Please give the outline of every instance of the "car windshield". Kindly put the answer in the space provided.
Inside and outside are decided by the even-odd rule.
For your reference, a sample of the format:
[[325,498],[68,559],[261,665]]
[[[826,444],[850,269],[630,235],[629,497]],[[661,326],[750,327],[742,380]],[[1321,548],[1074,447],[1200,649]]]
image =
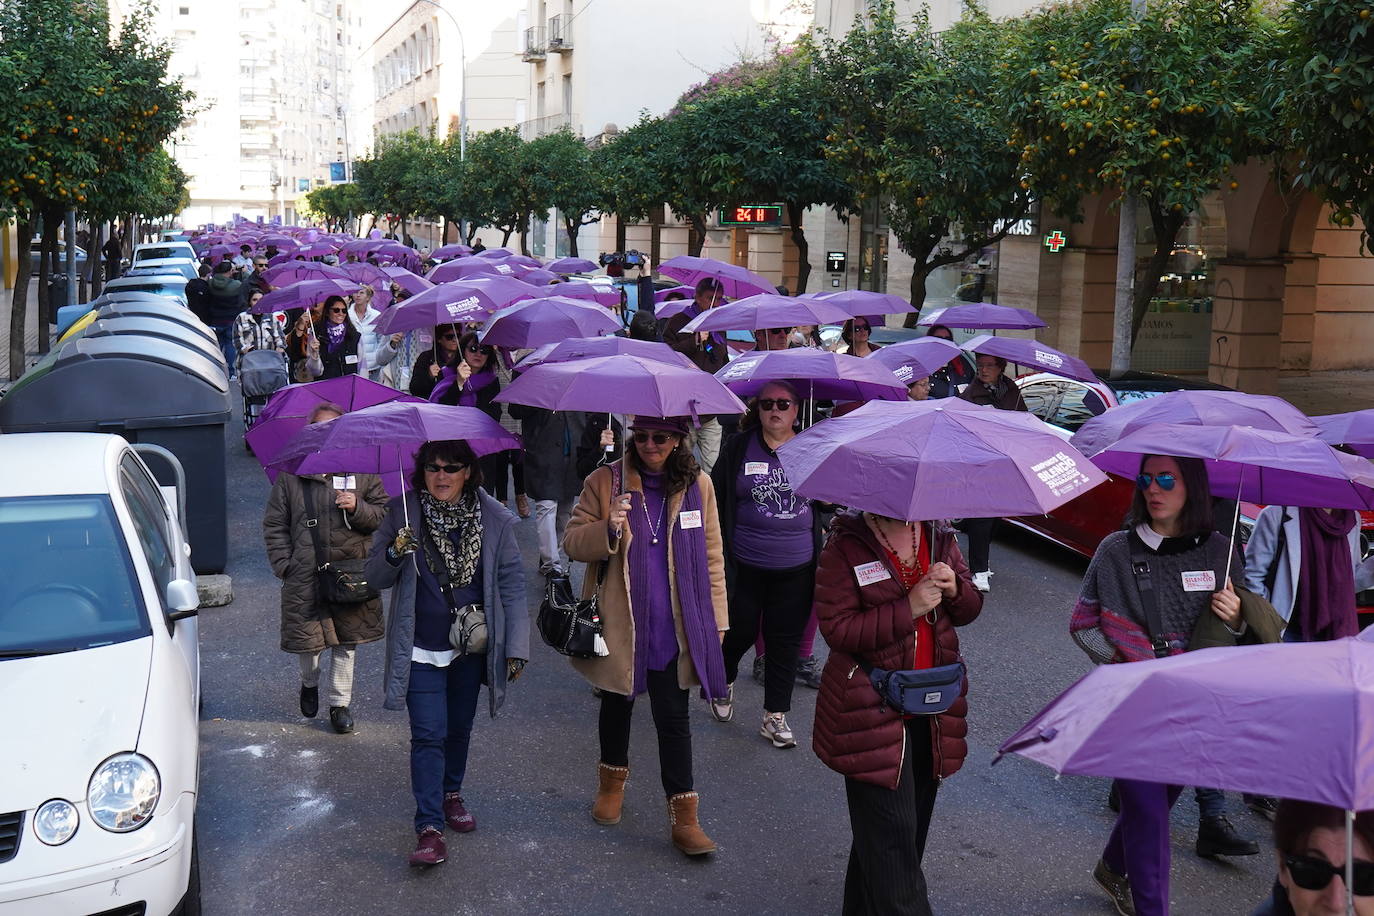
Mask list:
[[4,557],[4,575],[0,577],[0,659],[81,649],[122,642],[150,634],[144,606],[135,590],[133,567],[123,539],[118,531],[111,501],[103,495],[0,497],[0,556]]
[[1118,405],[1122,405],[1150,399],[1166,392],[1159,389],[1125,389],[1127,390],[1115,389],[1115,393]]
[[139,250],[136,255],[136,260],[140,261],[170,258],[186,257],[186,249],[178,247],[176,248],[166,247],[153,247]]

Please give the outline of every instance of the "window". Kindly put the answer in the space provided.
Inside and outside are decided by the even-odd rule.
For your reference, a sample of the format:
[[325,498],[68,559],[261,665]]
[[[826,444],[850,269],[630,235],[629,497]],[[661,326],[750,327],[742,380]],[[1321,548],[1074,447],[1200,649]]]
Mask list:
[[178,14],[182,16],[187,16],[191,13],[189,7],[183,6],[178,8]]
[[159,488],[136,459],[129,454],[121,460],[120,475],[121,491],[127,504],[160,596],[164,593],[168,583],[176,577],[176,560],[172,551],[173,540],[169,530],[171,519]]
[[1029,412],[1047,422],[1053,422],[1059,399],[1064,387],[1062,383],[1051,381],[1043,381],[1026,385],[1021,388],[1020,392]]
[[1106,404],[1097,392],[1085,385],[1066,383],[1062,385],[1062,396],[1049,423],[1075,433],[1091,418],[1105,412]]

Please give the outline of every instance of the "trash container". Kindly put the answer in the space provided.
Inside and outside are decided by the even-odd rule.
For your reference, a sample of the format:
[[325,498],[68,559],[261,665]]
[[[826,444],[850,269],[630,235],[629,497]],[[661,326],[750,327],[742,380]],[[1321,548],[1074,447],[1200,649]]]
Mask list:
[[65,306],[67,302],[68,276],[64,273],[55,273],[50,276],[48,284],[48,301],[52,304],[55,315],[55,306]]
[[88,339],[125,335],[145,336],[164,339],[179,343],[226,368],[223,354],[212,332],[193,318],[194,326],[187,325],[163,316],[123,315],[116,317],[103,317],[98,312],[96,319],[85,327],[77,336]]
[[[185,469],[188,487],[186,527],[192,548],[191,562],[197,573],[222,573],[227,561],[227,526],[225,425],[230,415],[227,374],[223,363],[204,354],[202,343],[189,327],[186,340],[169,339],[164,331],[156,336],[112,333],[97,337],[82,336],[61,345],[28,372],[0,400],[0,433],[68,431],[118,433],[131,442],[159,444],[175,454]],[[153,469],[161,484],[173,485],[170,470],[155,462]]]

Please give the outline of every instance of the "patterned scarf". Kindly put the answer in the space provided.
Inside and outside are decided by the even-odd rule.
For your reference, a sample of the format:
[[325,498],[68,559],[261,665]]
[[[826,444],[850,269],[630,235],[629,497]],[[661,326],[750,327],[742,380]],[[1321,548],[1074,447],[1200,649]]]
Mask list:
[[[435,498],[427,491],[422,491],[419,495],[422,516],[427,529],[440,555],[452,586],[462,589],[470,585],[480,558],[482,539],[482,520],[476,493],[466,493],[455,503],[446,503]],[[439,574],[435,558],[426,551],[426,557],[432,573]],[[455,531],[458,535],[457,544],[452,536]]]
[[346,334],[347,327],[344,323],[336,324],[330,324],[326,325],[327,337],[328,341],[327,346],[327,350],[331,352],[337,349],[342,344]]

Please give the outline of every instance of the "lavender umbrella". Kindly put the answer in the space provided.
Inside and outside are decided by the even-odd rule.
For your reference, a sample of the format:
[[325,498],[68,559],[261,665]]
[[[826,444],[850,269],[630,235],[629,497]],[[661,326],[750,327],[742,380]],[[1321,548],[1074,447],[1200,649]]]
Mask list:
[[1365,458],[1374,458],[1374,410],[1360,410],[1351,412],[1316,417],[1311,419],[1318,429],[1318,437],[1323,441],[1333,445],[1345,445]]
[[493,313],[523,298],[529,298],[529,293],[506,287],[510,285],[526,286],[511,279],[499,284],[483,284],[474,280],[440,284],[423,291],[384,313],[377,323],[376,330],[378,334],[389,334],[441,325],[484,321]]
[[513,277],[515,271],[510,266],[474,258],[463,257],[450,260],[436,266],[425,277],[435,284],[470,278],[476,276],[502,276]]
[[557,283],[562,279],[558,274],[542,268],[530,268],[517,266],[515,273],[516,277],[522,281],[534,285],[546,286]]
[[288,386],[272,395],[259,418],[245,435],[245,440],[268,473],[269,478],[275,479],[276,471],[268,468],[271,459],[305,426],[310,415],[321,403],[335,403],[348,412],[391,401],[408,401],[424,403],[423,399],[417,398],[356,374]]
[[1006,359],[1019,365],[1034,367],[1050,373],[1077,380],[1089,382],[1099,381],[1095,372],[1082,360],[1030,339],[980,335],[962,344],[965,350]]
[[752,330],[783,327],[790,328],[799,325],[815,325],[847,320],[851,317],[847,309],[840,305],[816,299],[805,299],[768,293],[748,297],[712,308],[699,315],[683,327],[684,333],[736,330]]
[[307,244],[293,253],[311,257],[321,257],[327,255],[336,253],[340,247],[336,244],[326,240],[319,240]]
[[488,248],[474,254],[473,256],[479,258],[489,260],[504,260],[516,256],[517,253],[506,248]]
[[875,362],[889,368],[898,379],[908,384],[916,380],[927,377],[961,355],[961,347],[940,338],[927,336],[882,347],[862,360],[869,362]]
[[717,279],[723,284],[725,296],[734,299],[761,294],[772,294],[776,292],[776,286],[765,278],[742,267],[713,259],[683,255],[672,258],[660,265],[660,272],[694,288],[701,280],[709,277]]
[[661,342],[640,340],[612,335],[600,337],[577,338],[544,345],[536,349],[515,365],[515,371],[522,372],[542,364],[623,354],[636,356],[686,368],[696,368],[694,363],[684,355]]
[[657,290],[654,294],[653,298],[655,303],[663,303],[667,301],[669,296],[675,293],[681,294],[683,300],[672,300],[676,302],[681,301],[690,302],[694,299],[695,293],[693,286],[680,285]]
[[382,267],[365,262],[350,262],[338,267],[351,279],[357,283],[371,286],[376,290],[381,290],[389,287],[391,279]]
[[796,494],[910,521],[965,517],[984,518],[1048,513],[1108,479],[1094,465],[1032,414],[976,406],[956,399],[930,401],[873,401],[842,417],[830,419],[803,432],[778,449],[778,455]]
[[413,296],[432,288],[435,284],[405,268],[393,265],[384,265],[381,269],[391,282]]
[[346,281],[352,279],[342,268],[318,262],[289,260],[279,265],[270,267],[263,275],[263,279],[274,288],[283,287],[306,280],[335,279]]
[[359,289],[359,285],[350,281],[331,279],[318,279],[301,281],[267,293],[250,311],[254,314],[269,314],[276,311],[298,308],[308,308],[333,296],[347,297]]
[[888,368],[862,358],[810,348],[794,348],[782,350],[749,352],[737,358],[715,373],[716,378],[741,397],[756,395],[770,382],[787,381],[806,398],[857,400],[906,400],[908,388]]
[[1028,310],[985,303],[971,303],[936,310],[918,322],[920,326],[944,325],[950,327],[977,329],[1029,329],[1045,327],[1045,322]]
[[433,260],[446,260],[458,257],[462,257],[470,255],[472,250],[469,246],[455,243],[441,246],[431,251],[429,256]]
[[688,368],[631,355],[610,356],[539,365],[523,373],[495,398],[500,402],[522,404],[552,410],[573,410],[591,412],[608,412],[663,417],[743,413],[745,405],[714,377],[694,367]]
[[581,257],[563,257],[555,260],[547,265],[547,269],[557,274],[568,274],[590,272],[598,269],[597,263]]
[[918,310],[908,301],[898,296],[866,290],[842,290],[844,291],[822,292],[803,294],[797,298],[813,298],[842,305],[848,309],[852,317],[857,317],[914,312]]
[[607,310],[596,304],[558,296],[550,296],[508,306],[495,313],[486,323],[478,338],[486,345],[513,348],[536,347],[543,344],[557,342],[569,338],[592,336],[621,330],[622,325],[618,318]]
[[554,296],[592,301],[609,308],[618,307],[621,303],[621,295],[618,289],[611,287],[601,287],[588,282],[568,281],[552,286],[535,287],[535,297],[549,297]]

